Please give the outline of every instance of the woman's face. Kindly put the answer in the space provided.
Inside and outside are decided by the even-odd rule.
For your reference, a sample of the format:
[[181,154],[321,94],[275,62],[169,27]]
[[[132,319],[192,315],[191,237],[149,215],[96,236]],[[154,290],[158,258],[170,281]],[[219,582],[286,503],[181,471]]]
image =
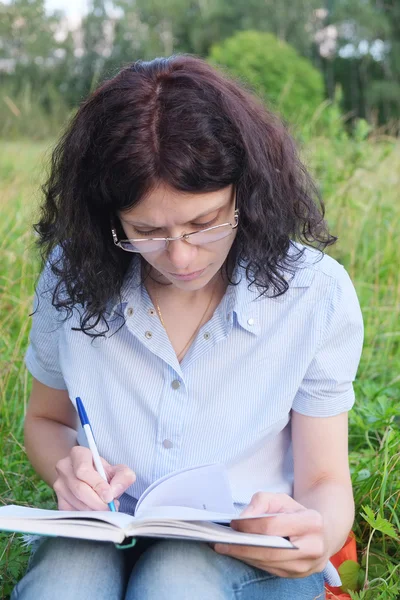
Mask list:
[[[234,223],[235,199],[235,187],[231,185],[215,192],[200,194],[183,193],[161,184],[142,201],[132,209],[122,212],[118,215],[127,238],[175,237],[224,223]],[[231,234],[221,240],[199,246],[189,243],[183,239],[170,242],[165,250],[142,254],[143,258],[155,269],[158,280],[164,283],[168,282],[180,289],[188,291],[195,291],[205,286],[221,268],[226,259],[236,234],[236,229],[233,229]]]

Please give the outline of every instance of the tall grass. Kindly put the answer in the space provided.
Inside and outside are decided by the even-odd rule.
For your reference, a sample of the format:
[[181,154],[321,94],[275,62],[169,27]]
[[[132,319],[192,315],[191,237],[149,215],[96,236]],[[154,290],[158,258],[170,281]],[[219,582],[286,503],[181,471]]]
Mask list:
[[73,113],[68,106],[62,95],[51,82],[46,82],[38,89],[33,87],[29,82],[24,82],[18,91],[10,83],[1,85],[0,102],[0,138],[4,140],[20,139],[26,137],[32,140],[45,140],[58,136],[65,122]]
[[[356,287],[365,319],[365,344],[356,384],[357,404],[350,414],[350,458],[357,514],[354,526],[361,566],[350,578],[353,598],[394,600],[400,596],[399,510],[400,484],[400,435],[399,431],[400,365],[400,286],[399,263],[400,219],[400,146],[387,138],[366,140],[363,133],[351,140],[341,136],[330,139],[323,137],[309,137],[304,153],[322,188],[332,232],[339,236],[339,243],[329,251],[348,269]],[[47,145],[29,142],[2,142],[0,148],[3,157],[0,168],[1,211],[0,232],[0,353],[2,358],[0,370],[0,503],[21,503],[53,507],[54,495],[36,476],[26,460],[23,445],[23,417],[30,389],[30,379],[23,365],[23,357],[27,344],[32,296],[38,267],[31,228],[38,200],[37,190],[42,179],[43,154]],[[28,551],[23,547],[19,536],[3,534],[0,538],[0,598],[6,598],[26,567]]]

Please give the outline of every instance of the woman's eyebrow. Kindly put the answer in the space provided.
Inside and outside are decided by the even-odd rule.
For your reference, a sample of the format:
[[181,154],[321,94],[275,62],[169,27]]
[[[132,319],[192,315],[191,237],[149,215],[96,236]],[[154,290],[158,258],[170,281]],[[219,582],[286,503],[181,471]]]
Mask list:
[[[126,220],[122,215],[120,219],[129,225],[145,227],[159,228],[161,227],[157,226],[147,223],[140,221],[135,220],[135,222]],[[191,218],[188,222],[193,222],[200,218],[201,218],[224,207],[224,205],[220,206],[214,207],[209,208],[207,211],[203,212],[195,217]]]

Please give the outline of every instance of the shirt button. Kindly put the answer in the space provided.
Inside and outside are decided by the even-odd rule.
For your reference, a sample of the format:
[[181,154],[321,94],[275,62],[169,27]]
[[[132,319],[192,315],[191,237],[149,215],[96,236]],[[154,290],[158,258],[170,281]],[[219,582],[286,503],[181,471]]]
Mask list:
[[210,338],[210,334],[211,333],[207,332],[203,334],[205,335],[203,336],[205,340],[209,340]]
[[250,326],[254,325],[254,320],[253,318],[249,318],[247,321],[248,325]]
[[173,447],[173,443],[170,440],[166,439],[163,442],[163,447],[166,449],[170,449]]
[[151,339],[152,337],[152,332],[148,331],[145,332],[145,336],[147,339]]
[[148,313],[150,316],[154,316],[156,313],[154,309],[152,308],[151,307],[148,311]]
[[127,314],[130,318],[133,315],[134,311],[132,307],[129,307],[127,310]]
[[175,390],[179,389],[181,384],[180,384],[179,380],[174,380],[173,382],[172,380],[171,387]]

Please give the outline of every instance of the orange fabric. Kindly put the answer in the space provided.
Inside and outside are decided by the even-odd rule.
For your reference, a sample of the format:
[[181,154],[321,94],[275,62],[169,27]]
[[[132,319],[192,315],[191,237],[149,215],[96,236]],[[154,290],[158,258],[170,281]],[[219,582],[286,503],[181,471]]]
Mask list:
[[[358,563],[357,558],[356,542],[354,533],[351,531],[344,545],[339,552],[329,559],[337,569],[345,560],[352,560]],[[352,600],[349,594],[343,592],[340,587],[332,587],[328,585],[325,585],[326,593],[326,600]]]

